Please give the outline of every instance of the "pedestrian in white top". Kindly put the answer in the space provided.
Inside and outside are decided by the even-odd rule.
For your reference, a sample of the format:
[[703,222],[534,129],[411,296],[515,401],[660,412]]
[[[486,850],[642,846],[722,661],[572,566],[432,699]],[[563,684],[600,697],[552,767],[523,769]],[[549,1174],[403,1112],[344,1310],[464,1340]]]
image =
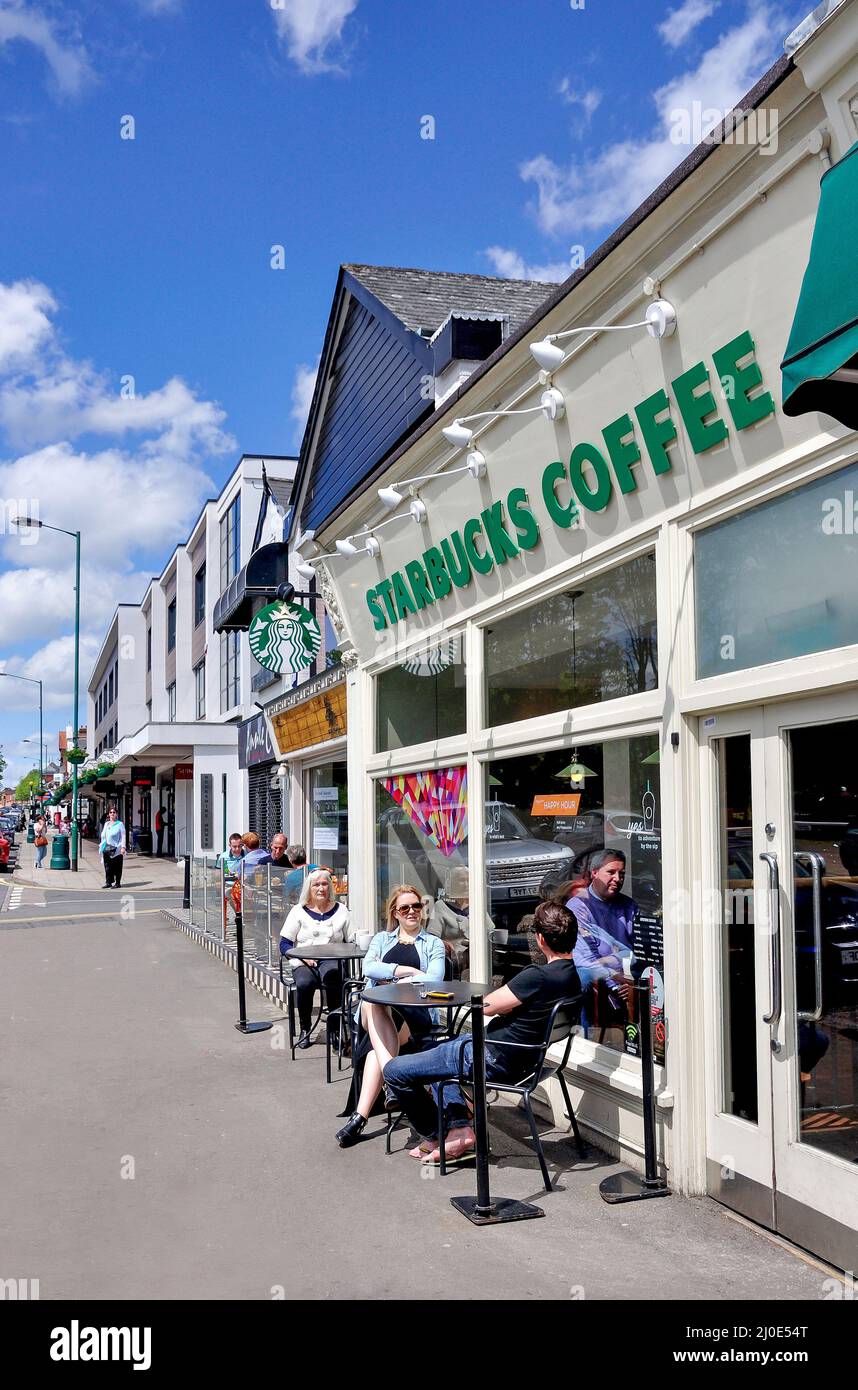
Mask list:
[[303,1049],[310,1046],[313,1000],[317,987],[324,986],[329,1011],[341,1006],[342,978],[339,962],[324,959],[324,947],[332,943],[353,941],[354,937],[348,908],[337,902],[331,875],[325,870],[316,870],[308,875],[304,883],[299,901],[289,912],[281,932],[281,952],[294,946],[319,948],[319,957],[308,958],[294,969],[293,978],[296,989],[299,1019],[301,1031],[297,1046]]

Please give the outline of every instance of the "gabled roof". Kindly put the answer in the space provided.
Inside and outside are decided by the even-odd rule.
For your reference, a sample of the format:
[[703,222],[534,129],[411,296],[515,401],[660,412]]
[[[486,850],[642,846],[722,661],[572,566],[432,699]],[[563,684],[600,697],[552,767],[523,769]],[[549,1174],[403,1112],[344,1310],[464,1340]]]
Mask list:
[[557,286],[532,280],[520,281],[477,275],[429,271],[419,269],[348,264],[343,267],[397,317],[410,331],[426,336],[433,334],[453,311],[478,315],[481,310],[508,317],[511,329],[524,323]]

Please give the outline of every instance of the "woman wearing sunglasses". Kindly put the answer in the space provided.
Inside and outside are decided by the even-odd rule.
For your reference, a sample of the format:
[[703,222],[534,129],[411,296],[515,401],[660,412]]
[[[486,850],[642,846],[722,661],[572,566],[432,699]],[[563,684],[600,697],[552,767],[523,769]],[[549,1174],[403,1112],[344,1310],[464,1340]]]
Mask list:
[[443,981],[445,972],[445,952],[443,940],[427,932],[424,921],[424,907],[419,890],[410,885],[401,885],[392,894],[387,905],[387,929],[374,936],[363,962],[363,973],[368,982],[360,1003],[361,1030],[354,1057],[355,1070],[352,1096],[359,1090],[358,1101],[346,1124],[336,1135],[340,1147],[349,1147],[358,1141],[381,1091],[383,1067],[403,1050],[419,1050],[422,1040],[435,1024],[434,1011],[425,1007],[395,1008],[371,1003],[372,988],[395,981]]

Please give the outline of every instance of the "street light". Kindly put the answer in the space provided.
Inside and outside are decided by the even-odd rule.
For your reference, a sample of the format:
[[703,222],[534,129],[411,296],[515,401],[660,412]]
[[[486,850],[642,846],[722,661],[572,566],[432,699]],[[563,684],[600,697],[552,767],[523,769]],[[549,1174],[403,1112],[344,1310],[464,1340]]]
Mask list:
[[[39,689],[39,708],[40,728],[39,743],[40,747],[39,758],[39,770],[40,776],[39,789],[41,794],[43,779],[43,685],[42,681],[17,675],[7,672],[0,672],[0,676],[11,678],[38,685]],[[27,743],[32,740],[22,740]]]
[[74,639],[74,692],[73,743],[72,754],[67,754],[68,760],[72,762],[72,813],[71,836],[71,869],[76,872],[78,868],[78,763],[79,745],[78,741],[79,723],[78,715],[79,683],[80,591],[80,552],[81,532],[56,527],[35,518],[17,516],[16,521],[17,526],[34,527],[51,530],[72,537],[75,541],[75,616]]

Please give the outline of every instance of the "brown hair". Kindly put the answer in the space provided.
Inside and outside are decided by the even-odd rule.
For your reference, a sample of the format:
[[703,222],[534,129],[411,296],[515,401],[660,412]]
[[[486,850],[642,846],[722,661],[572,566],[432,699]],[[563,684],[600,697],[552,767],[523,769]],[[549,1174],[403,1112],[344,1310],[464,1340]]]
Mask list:
[[390,896],[387,903],[385,912],[386,930],[390,932],[399,929],[395,913],[395,906],[399,897],[406,893],[411,893],[421,901],[421,926],[425,912],[422,900],[422,895],[419,889],[409,884],[402,884],[397,887]]
[[583,871],[557,886],[548,900],[565,906],[568,900],[582,890],[588,888],[591,881],[591,874],[587,871]]
[[541,902],[534,912],[533,931],[540,934],[551,951],[557,954],[571,953],[577,941],[578,922],[573,913],[562,904],[555,902]]
[[246,849],[251,850],[259,849],[260,841],[258,835],[254,832],[250,831],[244,833],[241,837]]

